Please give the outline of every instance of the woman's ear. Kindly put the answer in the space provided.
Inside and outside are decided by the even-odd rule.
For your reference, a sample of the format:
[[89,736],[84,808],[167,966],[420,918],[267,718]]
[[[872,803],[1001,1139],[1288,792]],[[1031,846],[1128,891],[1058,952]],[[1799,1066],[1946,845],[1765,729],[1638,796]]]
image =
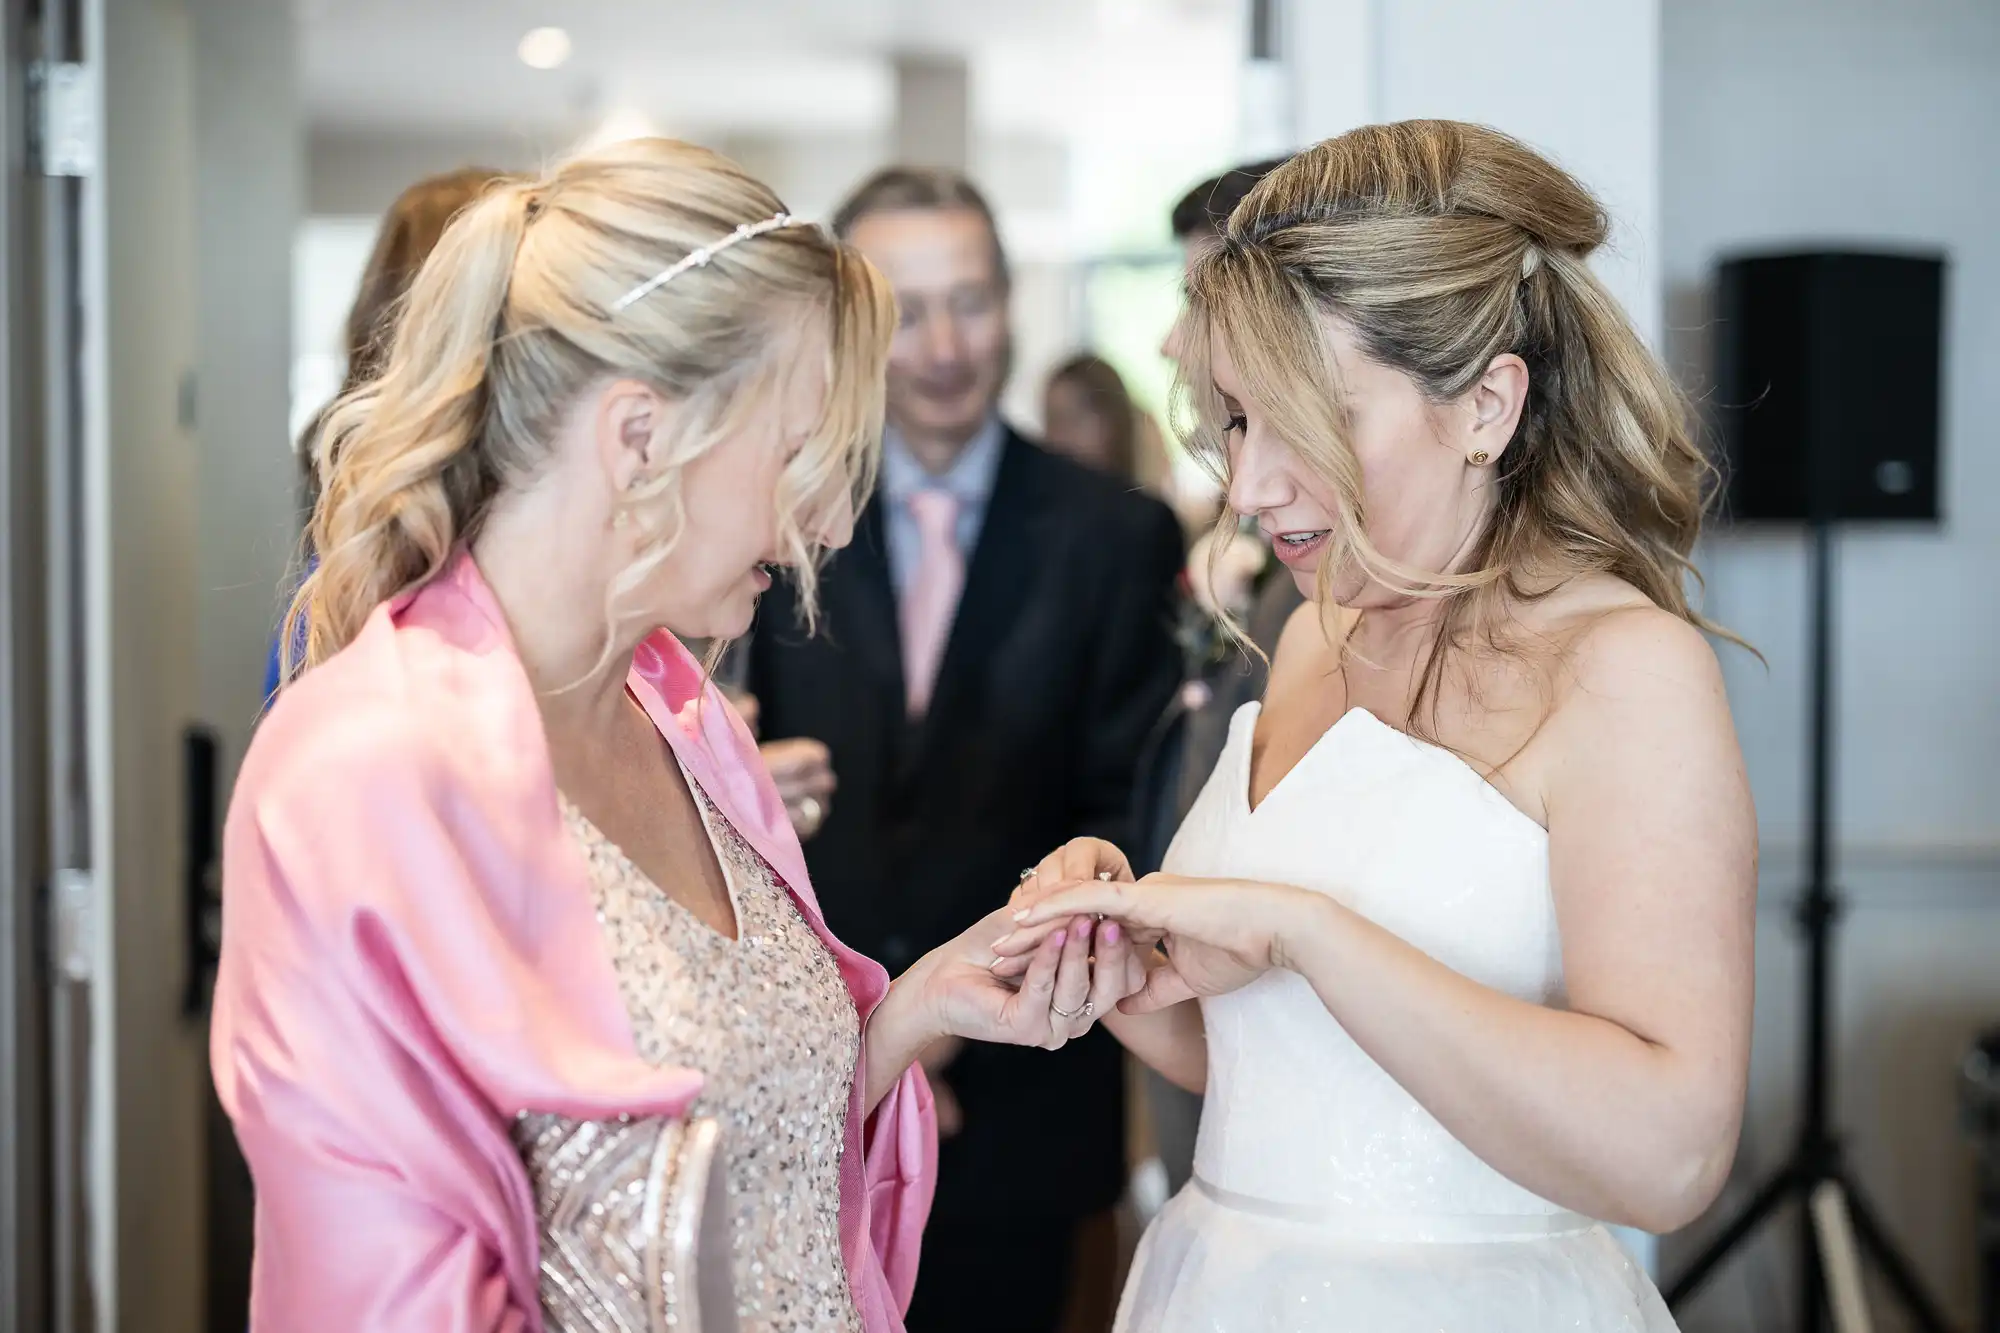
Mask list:
[[614,494],[625,495],[659,472],[659,445],[667,405],[655,389],[635,380],[617,380],[608,385],[600,395],[596,417],[598,451]]
[[1529,372],[1522,358],[1512,353],[1503,353],[1493,358],[1480,379],[1467,394],[1465,400],[1468,407],[1464,445],[1468,463],[1481,466],[1496,462],[1514,438],[1529,388]]

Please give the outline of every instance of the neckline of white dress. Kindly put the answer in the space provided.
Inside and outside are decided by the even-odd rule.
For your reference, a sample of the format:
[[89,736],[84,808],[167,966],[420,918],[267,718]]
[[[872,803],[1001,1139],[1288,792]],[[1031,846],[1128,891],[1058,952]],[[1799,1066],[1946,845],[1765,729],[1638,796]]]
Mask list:
[[1363,706],[1352,705],[1312,742],[1306,751],[1253,806],[1250,797],[1255,724],[1263,708],[1262,701],[1250,701],[1239,711],[1238,724],[1244,734],[1233,784],[1235,805],[1247,819],[1259,816],[1310,762],[1353,722],[1409,743],[1420,753],[1442,759],[1462,775],[1473,780],[1484,798],[1536,835],[1546,840],[1548,830],[1515,804],[1461,756],[1448,749],[1394,727]]

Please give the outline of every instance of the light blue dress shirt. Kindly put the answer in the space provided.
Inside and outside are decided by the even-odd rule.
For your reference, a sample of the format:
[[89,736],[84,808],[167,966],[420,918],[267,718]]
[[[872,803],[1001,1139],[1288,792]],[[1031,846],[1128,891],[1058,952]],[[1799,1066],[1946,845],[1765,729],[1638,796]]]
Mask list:
[[881,484],[890,575],[899,601],[913,580],[921,551],[921,533],[906,501],[920,490],[937,489],[948,492],[959,502],[955,541],[968,566],[981,530],[1006,441],[1005,429],[997,415],[992,415],[943,474],[930,474],[909,450],[893,426],[885,430]]

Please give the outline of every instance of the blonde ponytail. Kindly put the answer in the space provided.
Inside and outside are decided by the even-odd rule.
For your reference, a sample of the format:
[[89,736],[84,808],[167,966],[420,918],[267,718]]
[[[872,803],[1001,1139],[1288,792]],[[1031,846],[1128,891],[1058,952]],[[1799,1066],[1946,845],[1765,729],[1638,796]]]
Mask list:
[[512,182],[488,192],[449,228],[412,286],[382,375],[336,402],[317,437],[315,464],[323,481],[310,535],[319,562],[294,601],[288,644],[304,643],[304,665],[316,664],[352,640],[376,605],[438,574],[483,512],[497,481],[477,447],[484,432],[492,354],[528,212],[528,193]]

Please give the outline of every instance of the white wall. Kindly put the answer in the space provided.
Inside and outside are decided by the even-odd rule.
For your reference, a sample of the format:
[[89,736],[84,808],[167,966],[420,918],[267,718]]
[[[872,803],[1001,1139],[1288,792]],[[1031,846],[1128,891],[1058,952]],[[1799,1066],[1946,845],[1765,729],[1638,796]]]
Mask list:
[[[194,428],[200,451],[197,615],[199,628],[198,715],[220,739],[217,795],[225,802],[263,702],[266,656],[296,545],[299,472],[288,449],[292,240],[303,202],[304,140],[298,98],[294,7],[260,0],[189,0],[194,38],[195,267],[199,341]],[[207,1087],[206,1296],[212,1328],[240,1322],[247,1307],[253,1206],[248,1176],[219,1103]],[[162,952],[180,953],[179,939],[157,943]]]
[[[1838,641],[1840,761],[1835,786],[1846,884],[1854,895],[1838,965],[1840,1109],[1861,1175],[1960,1324],[1969,1323],[1973,1301],[1970,1158],[1954,1124],[1954,1065],[1979,1025],[2000,1022],[2000,720],[1992,681],[2000,640],[1992,607],[2000,518],[2000,420],[1989,402],[2000,377],[2000,190],[2000,9],[1987,0],[1677,0],[1663,6],[1663,257],[1670,296],[1668,352],[1694,388],[1708,381],[1708,276],[1718,255],[1743,247],[1881,244],[1940,246],[1949,252],[1943,463],[1948,522],[1938,531],[1851,531],[1843,537]],[[1760,809],[1766,860],[1751,1121],[1740,1179],[1776,1161],[1789,1145],[1798,1026],[1798,948],[1786,914],[1804,824],[1804,555],[1796,537],[1719,537],[1708,544],[1709,610],[1764,650],[1770,670],[1739,654],[1725,655],[1733,703]],[[1781,1309],[1795,1285],[1769,1241],[1749,1265],[1728,1270],[1686,1321],[1689,1330],[1771,1328],[1773,1314],[1750,1298],[1765,1287]]]
[[92,5],[88,52],[101,69],[104,157],[85,194],[86,476],[93,858],[105,895],[95,962],[90,1195],[97,1328],[179,1333],[204,1326],[208,1077],[204,1025],[182,1007],[187,979],[183,730],[197,720],[215,723],[224,738],[223,790],[257,711],[294,486],[283,448],[289,246],[299,182],[289,9],[246,0],[122,0]]
[[[1892,9],[1862,0],[1686,0],[1668,8],[1667,225],[1669,279],[1676,293],[1677,359],[1698,377],[1707,371],[1706,276],[1717,254],[1742,247],[1876,244],[1942,246],[1952,257],[1947,291],[1943,474],[1948,520],[1942,531],[1861,531],[1844,538],[1840,817],[1848,841],[1902,850],[2000,852],[1992,779],[2000,769],[2000,709],[1992,707],[1991,668],[2000,639],[1993,617],[1965,613],[1991,603],[1992,551],[2000,541],[2000,424],[1990,399],[2000,368],[2000,174],[1993,153],[2000,126],[2000,10],[1986,0],[1915,0]],[[1744,667],[1733,680],[1769,836],[1798,841],[1803,800],[1798,763],[1803,580],[1796,542],[1728,543],[1712,555],[1715,607],[1773,658],[1771,675]]]
[[93,768],[93,856],[106,904],[94,982],[90,1208],[99,1328],[191,1333],[201,1325],[204,1044],[200,1028],[180,1019],[184,953],[181,944],[181,733],[198,700],[199,618],[196,568],[201,459],[181,404],[196,355],[192,29],[186,0],[121,0],[95,6],[102,55],[104,158],[87,208],[85,313],[90,326],[86,399],[90,627],[87,668]]
[[288,437],[293,239],[303,202],[304,140],[297,98],[294,24],[290,8],[257,0],[192,0],[196,43],[196,245],[200,340],[195,428],[201,444],[201,717],[220,731],[224,747],[221,791],[226,794],[263,700],[265,659],[283,579],[294,553],[299,479],[284,447]]
[[1528,141],[1574,173],[1603,200],[1613,219],[1613,239],[1592,263],[1650,343],[1659,344],[1661,301],[1659,254],[1660,30],[1661,0],[1518,0],[1504,5],[1465,0],[1292,0],[1287,43],[1301,143],[1312,143],[1363,123],[1420,118],[1458,119],[1486,124]]

